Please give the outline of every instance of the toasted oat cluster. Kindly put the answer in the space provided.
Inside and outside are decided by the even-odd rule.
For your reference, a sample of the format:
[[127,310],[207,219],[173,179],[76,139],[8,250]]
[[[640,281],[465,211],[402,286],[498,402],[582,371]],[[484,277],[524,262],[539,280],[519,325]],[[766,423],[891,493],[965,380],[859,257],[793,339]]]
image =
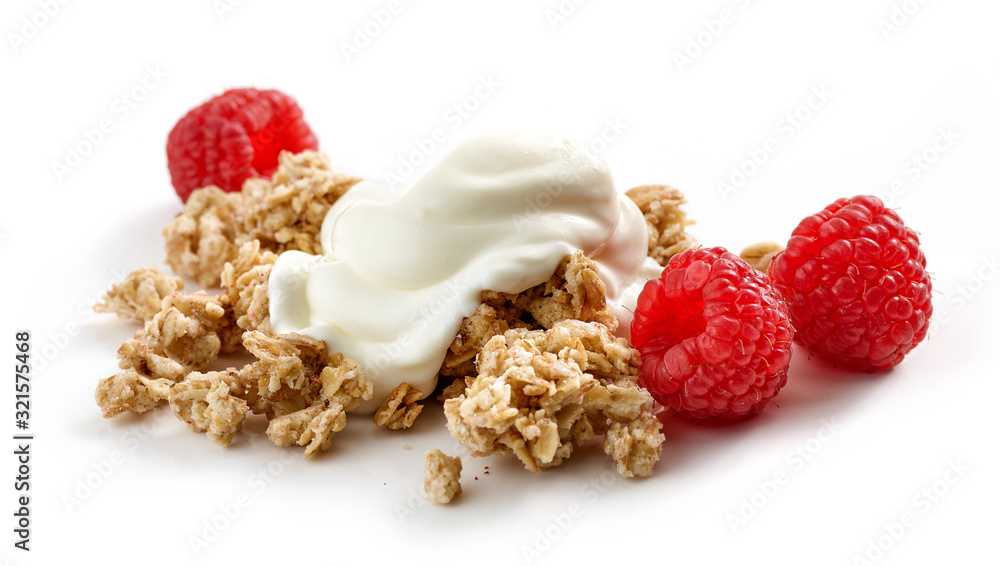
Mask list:
[[424,490],[429,500],[434,503],[443,505],[451,502],[454,497],[462,493],[460,478],[462,467],[461,459],[457,457],[449,457],[436,448],[425,452],[425,471]]
[[411,427],[424,407],[416,402],[422,398],[422,393],[404,382],[394,388],[376,411],[373,419],[375,424],[379,426],[385,426],[390,429],[397,430]]
[[94,307],[95,312],[112,313],[124,318],[147,322],[160,312],[163,298],[185,287],[181,279],[164,274],[156,267],[135,270],[110,289]]
[[291,249],[313,254],[321,253],[318,237],[321,226],[327,212],[332,204],[360,179],[334,172],[327,156],[314,151],[304,151],[297,154],[282,152],[279,157],[279,165],[271,180],[252,178],[245,182],[242,191],[244,197],[245,211],[242,220],[242,231],[246,240],[255,239],[260,241],[262,248],[278,253]]
[[271,333],[268,294],[268,279],[277,255],[269,251],[260,252],[259,240],[251,240],[242,245],[233,261],[226,264],[221,273],[221,284],[225,295],[232,305],[237,326],[244,330],[259,330],[266,333]]
[[[445,413],[452,436],[467,447],[471,455],[514,454],[529,471],[538,471],[559,465],[578,447],[594,436],[606,433],[614,423],[628,426],[638,440],[656,446],[654,462],[659,456],[659,448],[663,441],[658,420],[655,426],[633,427],[632,423],[651,410],[653,401],[649,393],[636,385],[638,370],[638,352],[629,347],[626,340],[614,337],[604,324],[570,319],[558,322],[547,331],[513,329],[490,339],[477,358],[478,374],[462,394],[444,402]],[[622,476],[648,476],[653,470],[644,458],[616,457]]]
[[647,185],[630,189],[626,193],[638,206],[643,213],[646,220],[649,237],[648,255],[662,266],[666,266],[675,254],[697,246],[697,241],[684,230],[693,223],[680,206],[686,202],[681,192],[676,188],[664,185]]
[[[126,341],[118,351],[120,372],[99,382],[94,398],[107,418],[126,412],[143,413],[167,401],[175,415],[193,431],[203,432],[220,445],[229,445],[249,413],[265,415],[269,422],[267,435],[277,446],[303,445],[307,458],[329,448],[333,434],[345,428],[347,413],[357,408],[361,401],[371,399],[375,386],[356,362],[339,354],[328,355],[326,343],[298,334],[272,336],[268,320],[266,281],[276,255],[260,251],[256,241],[243,244],[235,261],[226,265],[221,274],[225,292],[215,297],[202,292],[187,294],[173,292],[162,299],[160,309],[131,340]],[[254,355],[258,360],[243,367],[202,373],[220,354],[242,348]],[[127,288],[138,287],[152,276],[148,270],[139,270],[126,278]],[[414,413],[408,396],[402,413]],[[416,413],[401,419],[411,425]]]
[[240,193],[227,193],[216,187],[206,187],[192,192],[183,211],[164,230],[168,263],[176,273],[191,277],[205,287],[218,285],[224,265],[236,259],[241,245],[246,242],[257,240],[261,249],[275,253],[293,249],[317,254],[320,249],[318,238],[323,219],[332,204],[360,179],[333,172],[327,157],[317,152],[307,150],[297,154],[282,152],[279,157],[279,165],[271,180],[255,178],[247,179]]
[[214,286],[224,265],[235,257],[238,246],[237,242],[241,235],[241,219],[243,211],[243,196],[239,193],[228,193],[217,187],[211,186],[193,191],[183,210],[163,231],[167,256],[166,261],[175,273],[191,277],[201,285],[207,287]]
[[559,321],[568,320],[594,321],[608,326],[613,332],[617,327],[617,319],[607,303],[605,285],[599,277],[595,262],[578,251],[563,258],[552,277],[548,281],[516,295],[486,291],[482,293],[482,302],[474,314],[464,319],[458,334],[450,347],[440,371],[441,376],[454,377],[471,377],[476,375],[475,358],[490,338],[515,328],[536,330],[550,328]]

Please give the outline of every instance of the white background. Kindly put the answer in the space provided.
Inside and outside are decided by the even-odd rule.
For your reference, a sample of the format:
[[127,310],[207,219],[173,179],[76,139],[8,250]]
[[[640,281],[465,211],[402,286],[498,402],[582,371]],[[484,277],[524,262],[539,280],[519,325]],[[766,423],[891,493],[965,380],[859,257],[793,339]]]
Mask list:
[[[388,19],[386,0],[350,4],[199,1],[66,3],[14,0],[1,7],[3,205],[0,209],[3,309],[0,350],[13,359],[15,330],[32,332],[31,553],[13,548],[13,439],[0,448],[2,558],[9,564],[256,562],[343,564],[363,562],[615,563],[642,558],[671,563],[876,564],[995,563],[998,495],[996,328],[998,297],[996,216],[1000,75],[999,5],[988,1],[849,0],[823,3],[782,0],[693,2],[517,1],[498,3],[402,1]],[[879,193],[920,233],[935,281],[933,335],[892,372],[872,376],[832,370],[795,353],[787,386],[764,415],[730,426],[705,426],[674,418],[655,475],[646,481],[610,480],[613,467],[595,445],[581,451],[560,469],[532,476],[510,459],[465,460],[464,494],[449,507],[419,505],[423,450],[434,446],[459,455],[434,405],[409,433],[377,430],[362,418],[352,419],[327,456],[306,463],[297,450],[272,447],[255,419],[227,450],[189,431],[168,412],[104,421],[92,399],[95,382],[115,372],[115,349],[136,327],[88,310],[110,283],[136,267],[165,264],[160,230],[180,208],[166,173],[164,142],[169,129],[187,109],[233,86],[275,87],[295,96],[338,170],[381,180],[439,127],[447,140],[424,160],[431,162],[462,137],[510,126],[553,127],[596,140],[623,190],[642,183],[670,183],[686,191],[701,243],[735,248],[763,239],[784,240],[798,220],[844,195]],[[0,430],[13,434],[13,368],[6,364]],[[226,527],[196,556],[191,543],[213,521]],[[743,184],[723,187],[740,165],[751,172]],[[766,145],[774,150],[759,167],[746,159]],[[65,172],[68,147],[87,154]],[[453,105],[475,107],[461,118]]]

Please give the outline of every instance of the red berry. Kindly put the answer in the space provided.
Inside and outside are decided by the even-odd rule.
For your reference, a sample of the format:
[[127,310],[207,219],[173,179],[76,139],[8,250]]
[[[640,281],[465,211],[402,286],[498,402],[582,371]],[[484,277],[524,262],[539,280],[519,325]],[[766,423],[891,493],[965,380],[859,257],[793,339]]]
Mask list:
[[692,249],[674,256],[659,278],[647,282],[639,297],[631,329],[632,343],[643,355],[639,381],[659,403],[695,418],[735,419],[761,411],[785,383],[791,355],[792,328],[786,305],[765,277],[736,255],[719,247],[707,249]]
[[926,336],[932,311],[930,296],[931,283],[917,233],[904,225],[896,212],[886,208],[879,198],[871,196],[838,199],[819,213],[803,219],[795,229],[784,251],[775,256],[769,267],[769,277],[789,303],[797,342],[841,365],[867,371],[892,368]]
[[318,149],[317,139],[303,119],[302,112],[294,99],[278,91],[244,88],[228,90],[188,112],[174,127],[168,136],[167,147],[168,165],[175,190],[185,203],[192,190],[213,184],[229,192],[241,191],[243,181],[250,177],[270,177],[276,168],[280,151],[285,150],[297,153],[306,149]]

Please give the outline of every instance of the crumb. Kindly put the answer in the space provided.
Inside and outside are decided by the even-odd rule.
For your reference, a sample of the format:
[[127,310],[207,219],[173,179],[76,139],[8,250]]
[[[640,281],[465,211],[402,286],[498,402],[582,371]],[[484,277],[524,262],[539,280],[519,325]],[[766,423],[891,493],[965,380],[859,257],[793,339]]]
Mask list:
[[403,428],[410,428],[424,407],[416,403],[421,397],[420,391],[403,382],[394,388],[375,412],[374,423],[379,426],[385,426],[391,429],[396,430]]
[[193,191],[184,208],[163,231],[168,263],[175,273],[191,277],[201,285],[207,287],[216,285],[225,263],[235,258],[237,253],[237,242],[240,236],[240,220],[243,210],[243,198],[241,193],[229,193],[212,186]]
[[333,172],[328,158],[321,153],[307,150],[297,154],[284,151],[279,154],[279,165],[271,180],[252,178],[245,182],[242,191],[245,210],[242,221],[243,236],[246,240],[259,239],[262,248],[278,253],[288,250],[299,250],[312,254],[321,254],[319,232],[327,212],[332,204],[360,179]]
[[662,424],[657,417],[646,411],[629,423],[613,422],[605,436],[604,451],[616,461],[618,473],[624,477],[648,477],[652,474],[654,465],[660,458],[665,437],[661,431]]
[[462,467],[461,458],[448,456],[438,449],[432,449],[425,452],[425,472],[424,489],[429,500],[437,504],[449,504],[454,497],[462,493],[460,478]]
[[143,322],[149,321],[160,311],[163,298],[183,288],[184,284],[181,279],[165,275],[156,267],[136,269],[119,282],[111,287],[93,308],[97,312],[117,314],[121,318],[137,320]]
[[681,207],[686,201],[683,195],[678,189],[664,185],[646,185],[627,190],[626,195],[636,203],[645,217],[649,236],[648,255],[662,266],[666,266],[675,254],[697,246],[697,241],[684,230],[693,223]]
[[445,402],[445,413],[451,435],[468,448],[470,455],[515,454],[529,471],[538,471],[559,465],[572,451],[595,435],[605,433],[613,422],[629,422],[652,409],[652,396],[636,385],[639,355],[624,339],[613,336],[606,325],[566,319],[546,331],[515,329],[491,338],[477,359],[478,375],[463,394]]
[[752,244],[746,247],[738,255],[756,270],[766,274],[770,263],[777,253],[783,250],[785,247],[777,243],[768,241]]
[[411,449],[410,445],[408,444],[404,444],[402,448],[407,451]]

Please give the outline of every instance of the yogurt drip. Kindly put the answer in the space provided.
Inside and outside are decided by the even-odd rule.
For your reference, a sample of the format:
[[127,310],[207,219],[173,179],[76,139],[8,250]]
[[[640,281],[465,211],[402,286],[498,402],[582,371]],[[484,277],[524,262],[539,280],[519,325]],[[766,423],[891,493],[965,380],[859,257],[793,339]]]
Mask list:
[[483,289],[516,294],[549,279],[563,257],[579,249],[593,259],[607,288],[608,301],[619,319],[619,334],[627,336],[637,296],[647,279],[658,276],[660,267],[647,257],[647,227],[638,206],[616,191],[606,161],[588,151],[583,143],[549,131],[508,131],[477,137],[459,144],[407,191],[398,191],[378,182],[360,181],[335,203],[325,218],[321,231],[322,256],[289,250],[279,256],[269,279],[270,320],[275,333],[298,332],[326,342],[331,352],[339,352],[358,361],[375,383],[375,395],[359,409],[372,413],[395,386],[404,381],[428,396],[434,390],[440,365],[463,320],[477,309]]

